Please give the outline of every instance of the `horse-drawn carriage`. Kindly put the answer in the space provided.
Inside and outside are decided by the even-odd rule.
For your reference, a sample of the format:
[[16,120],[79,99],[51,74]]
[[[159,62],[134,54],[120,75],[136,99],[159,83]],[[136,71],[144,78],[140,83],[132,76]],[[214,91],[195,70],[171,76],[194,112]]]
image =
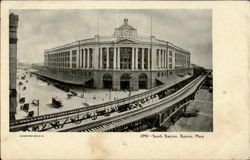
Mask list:
[[56,108],[59,108],[63,106],[63,104],[61,100],[57,97],[53,97],[52,100],[52,106]]

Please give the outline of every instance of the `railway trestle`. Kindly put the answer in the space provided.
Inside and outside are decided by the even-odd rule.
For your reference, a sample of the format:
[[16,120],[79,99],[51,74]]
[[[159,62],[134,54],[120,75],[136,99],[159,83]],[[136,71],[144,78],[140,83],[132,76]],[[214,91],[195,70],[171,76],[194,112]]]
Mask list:
[[189,104],[194,98],[196,93],[194,93],[192,94],[173,105],[164,109],[157,113],[151,116],[142,118],[142,119],[131,122],[105,131],[106,132],[121,132],[128,131],[139,132],[143,131],[147,129],[159,128],[163,126],[163,124],[165,124],[169,122],[169,126],[172,124],[174,124],[176,120],[173,117],[178,113],[185,113]]
[[87,108],[83,108],[52,114],[45,115],[16,121],[11,124],[11,131],[46,131],[51,129],[55,131],[65,132],[70,131],[85,131],[89,132],[96,131],[108,132],[110,131],[114,132],[125,131],[134,131],[136,132],[144,130],[148,128],[158,128],[168,121],[174,123],[174,116],[180,112],[185,112],[190,101],[193,100],[196,93],[199,89],[206,76],[200,76],[198,77],[192,77],[174,85],[170,86],[163,85],[141,94],[126,98],[116,101],[89,107]]

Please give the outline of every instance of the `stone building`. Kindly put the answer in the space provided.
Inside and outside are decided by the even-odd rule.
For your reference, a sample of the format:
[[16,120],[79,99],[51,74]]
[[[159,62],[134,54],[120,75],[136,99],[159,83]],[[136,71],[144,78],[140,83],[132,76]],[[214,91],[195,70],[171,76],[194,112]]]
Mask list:
[[16,120],[15,119],[16,110],[17,102],[17,93],[16,88],[17,62],[17,32],[19,16],[12,13],[9,15],[9,93],[10,91],[9,98],[9,117],[10,121]]
[[179,74],[186,74],[190,72],[190,52],[174,45],[172,43],[162,40],[157,39],[153,36],[141,36],[137,34],[137,30],[128,24],[128,19],[124,18],[124,24],[114,30],[114,34],[111,36],[103,36],[97,35],[93,38],[76,41],[71,43],[50,49],[44,51],[44,66],[39,73],[50,78],[67,83],[78,84],[84,84],[89,87],[98,88],[111,88],[115,90],[126,89],[130,89],[134,90],[151,88],[163,83],[167,83],[167,77]]

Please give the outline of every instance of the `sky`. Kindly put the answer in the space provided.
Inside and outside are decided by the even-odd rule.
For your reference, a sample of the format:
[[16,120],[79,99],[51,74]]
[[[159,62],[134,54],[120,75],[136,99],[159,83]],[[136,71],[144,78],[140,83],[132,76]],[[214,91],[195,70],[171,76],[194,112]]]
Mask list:
[[[24,10],[13,10],[9,11],[19,15],[19,18],[17,34],[18,38],[17,47],[18,61],[26,63],[43,63],[43,58],[44,50],[66,44],[75,41],[85,39],[92,38],[96,35],[99,28],[99,35],[104,36],[108,36],[113,34],[115,28],[123,24],[124,18],[128,18],[128,24],[137,29],[138,35],[143,35],[150,36],[151,32],[151,15],[152,17],[152,34],[158,39],[168,41],[178,46],[191,52],[191,63],[193,63],[208,68],[212,68],[212,11],[205,9],[156,9],[152,10],[138,9],[129,10],[125,9],[88,10],[86,9],[78,10],[68,9],[62,10]],[[97,22],[99,18],[99,27]]]

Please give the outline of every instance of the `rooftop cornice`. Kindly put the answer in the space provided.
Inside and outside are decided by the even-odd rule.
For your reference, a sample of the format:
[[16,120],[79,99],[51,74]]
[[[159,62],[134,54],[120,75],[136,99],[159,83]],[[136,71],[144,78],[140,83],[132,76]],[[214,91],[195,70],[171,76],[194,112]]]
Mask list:
[[150,43],[154,45],[160,45],[168,47],[178,51],[190,54],[190,52],[167,41],[158,39],[153,38],[150,36],[145,36],[127,37],[123,37],[105,36],[101,36],[97,35],[93,38],[85,39],[72,42],[64,45],[49,49],[45,50],[45,52],[52,52],[65,49],[68,49],[72,47],[75,47],[83,45],[90,45],[104,43],[117,43],[120,41],[127,40],[132,41],[137,44],[142,43]]

